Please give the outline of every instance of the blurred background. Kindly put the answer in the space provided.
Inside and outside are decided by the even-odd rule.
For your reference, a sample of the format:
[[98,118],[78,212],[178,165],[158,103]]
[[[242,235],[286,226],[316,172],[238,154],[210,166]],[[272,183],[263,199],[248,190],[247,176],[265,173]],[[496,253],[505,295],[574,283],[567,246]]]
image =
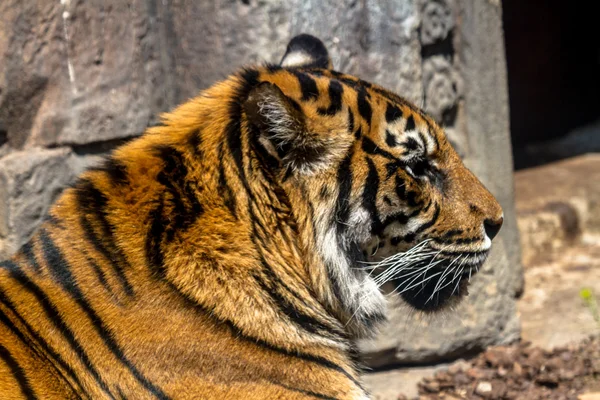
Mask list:
[[411,312],[394,299],[391,319],[376,340],[360,343],[367,384],[376,398],[572,398],[591,399],[600,392],[600,346],[597,339],[600,327],[596,295],[600,294],[600,51],[593,2],[568,6],[557,0],[358,0],[224,0],[199,2],[190,0],[59,0],[0,0],[0,259],[7,258],[26,242],[58,195],[85,168],[98,162],[104,155],[157,122],[158,116],[244,65],[280,59],[290,38],[299,33],[311,33],[325,41],[336,69],[385,86],[421,106],[439,122],[465,162],[500,201],[505,211],[506,221],[484,270],[475,278],[468,298],[455,311],[430,317]]

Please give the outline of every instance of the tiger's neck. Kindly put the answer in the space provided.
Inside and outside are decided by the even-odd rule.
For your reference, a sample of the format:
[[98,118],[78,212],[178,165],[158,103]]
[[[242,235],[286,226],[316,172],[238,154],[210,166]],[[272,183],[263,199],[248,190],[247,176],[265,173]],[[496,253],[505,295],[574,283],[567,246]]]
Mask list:
[[[248,138],[239,124],[236,132],[231,132],[231,115],[218,115],[223,110],[216,97],[207,96],[188,103],[168,117],[165,126],[152,129],[148,134],[118,150],[105,166],[87,172],[73,190],[69,189],[51,213],[74,237],[84,236],[95,246],[94,251],[82,252],[69,263],[72,267],[91,270],[97,265],[105,266],[125,293],[135,292],[136,280],[154,280],[167,285],[207,311],[217,320],[231,324],[248,337],[292,350],[326,348],[345,354],[350,345],[343,325],[323,303],[319,287],[315,287],[313,273],[318,275],[318,265],[309,269],[308,262],[316,262],[295,218],[285,196],[255,164]],[[198,116],[210,112],[210,120],[225,121],[222,126],[204,126]],[[70,215],[73,209],[79,210],[80,215]]]

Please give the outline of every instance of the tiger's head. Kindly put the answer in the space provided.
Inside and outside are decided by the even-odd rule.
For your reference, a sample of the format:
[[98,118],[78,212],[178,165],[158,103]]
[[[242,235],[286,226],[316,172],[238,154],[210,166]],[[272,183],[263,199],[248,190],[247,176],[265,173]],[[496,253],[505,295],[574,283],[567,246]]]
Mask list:
[[452,303],[466,293],[465,286],[485,260],[503,221],[503,212],[495,198],[465,166],[435,121],[408,101],[378,86],[332,70],[329,56],[322,42],[310,35],[299,35],[291,41],[280,65],[267,67],[249,93],[243,107],[251,135],[256,139],[258,159],[293,201],[306,204],[309,216],[297,215],[297,220],[305,220],[307,241],[314,243],[316,258],[311,263],[324,265],[328,279],[327,284],[317,281],[316,286],[327,286],[323,295],[355,334],[364,334],[374,322],[383,318],[386,306],[381,286],[389,281],[408,304],[419,310],[433,311]]

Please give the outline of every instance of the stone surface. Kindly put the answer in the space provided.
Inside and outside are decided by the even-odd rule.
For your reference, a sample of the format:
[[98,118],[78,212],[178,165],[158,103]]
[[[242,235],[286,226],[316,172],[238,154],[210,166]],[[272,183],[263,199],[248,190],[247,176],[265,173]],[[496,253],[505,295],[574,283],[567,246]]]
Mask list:
[[346,0],[342,2],[310,0],[312,1],[295,1],[291,18],[291,35],[303,32],[310,32],[324,39],[334,61],[334,67],[344,72],[355,74],[365,79],[378,83],[419,104],[422,102],[421,64],[421,48],[418,35],[420,20],[416,0],[381,2],[370,0],[364,2],[350,1]]
[[435,0],[431,1],[422,1],[422,6],[421,10],[422,16],[422,24],[420,32],[421,43],[425,46],[438,43],[448,38],[455,25],[455,18],[450,0]]
[[515,295],[521,292],[523,284],[519,245],[513,200],[512,164],[508,131],[507,87],[501,24],[501,10],[497,3],[464,0],[456,3],[461,23],[456,25],[457,41],[452,51],[454,57],[460,59],[464,102],[452,127],[464,138],[463,152],[466,165],[474,172],[498,199],[504,209],[505,223],[492,248],[492,254],[480,273],[476,275],[469,289],[469,296],[454,310],[438,315],[425,315],[413,312],[402,305],[391,308],[390,323],[383,328],[376,341],[366,341],[361,343],[365,361],[371,368],[380,368],[390,365],[431,363],[454,358],[483,349],[492,344],[511,342],[519,338],[519,323],[516,313]]
[[6,47],[0,53],[0,65],[5,65],[0,75],[0,86],[3,90],[0,96],[0,119],[6,123],[9,143],[15,149],[32,146],[51,146],[69,144],[81,144],[137,135],[143,132],[152,116],[170,105],[163,101],[165,88],[163,77],[167,68],[160,64],[160,54],[154,49],[158,39],[152,25],[151,5],[137,0],[132,4],[116,1],[107,1],[98,6],[78,0],[56,2],[9,0],[0,4],[0,13],[6,19],[2,35],[8,36]]
[[0,222],[0,259],[11,253],[28,238],[42,220],[51,204],[73,177],[69,168],[70,149],[64,148],[49,150],[36,149],[14,153],[0,160]]
[[[150,124],[156,122],[158,114],[175,106],[247,63],[278,62],[291,36],[305,32],[321,37],[329,49],[336,68],[387,87],[432,112],[446,128],[450,138],[466,162],[498,198],[505,210],[505,223],[490,260],[471,288],[472,295],[455,312],[426,319],[401,307],[392,310],[392,320],[377,341],[362,345],[368,359],[380,367],[403,362],[420,363],[452,358],[487,345],[512,340],[518,333],[513,297],[522,285],[512,201],[512,183],[504,55],[499,2],[473,0],[408,0],[380,1],[260,0],[236,1],[148,0],[89,2],[80,1],[6,0],[0,3],[0,163],[7,165],[6,158],[57,150],[33,150],[37,147],[65,147],[60,172],[58,165],[37,178],[42,191],[33,196],[40,202],[34,214],[44,212],[57,192],[54,188],[127,138],[139,135]],[[6,255],[27,238],[38,217],[23,215],[24,223],[17,225],[18,197],[13,189],[0,192],[0,216],[0,239],[7,250],[0,250],[0,256]],[[4,168],[0,172],[13,183],[18,173]]]
[[456,110],[460,96],[461,87],[462,83],[459,74],[448,57],[440,56],[435,56],[425,59],[423,65],[423,79],[424,83],[425,107],[427,111],[438,121],[450,123],[454,121]]

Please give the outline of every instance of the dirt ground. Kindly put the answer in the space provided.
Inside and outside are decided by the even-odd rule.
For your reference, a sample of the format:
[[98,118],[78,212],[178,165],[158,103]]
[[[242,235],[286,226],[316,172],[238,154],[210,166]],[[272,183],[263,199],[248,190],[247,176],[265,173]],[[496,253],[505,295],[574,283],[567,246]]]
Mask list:
[[533,345],[548,349],[580,341],[594,334],[600,334],[600,327],[593,317],[592,313],[580,295],[581,290],[587,288],[596,295],[597,301],[600,301],[600,237],[587,236],[583,238],[582,243],[572,247],[564,249],[561,255],[546,263],[525,269],[525,278],[526,286],[522,298],[517,302],[522,326],[522,338],[526,341],[531,341]]
[[[538,400],[569,399],[577,400],[582,393],[590,395],[596,393],[600,399],[600,337],[595,337],[564,347],[558,347],[551,351],[532,346],[528,341],[510,346],[499,346],[491,348],[465,365],[456,364],[444,371],[437,372],[433,377],[425,378],[418,386],[419,400],[448,399],[517,399]],[[397,399],[409,399],[405,395],[400,395]]]

